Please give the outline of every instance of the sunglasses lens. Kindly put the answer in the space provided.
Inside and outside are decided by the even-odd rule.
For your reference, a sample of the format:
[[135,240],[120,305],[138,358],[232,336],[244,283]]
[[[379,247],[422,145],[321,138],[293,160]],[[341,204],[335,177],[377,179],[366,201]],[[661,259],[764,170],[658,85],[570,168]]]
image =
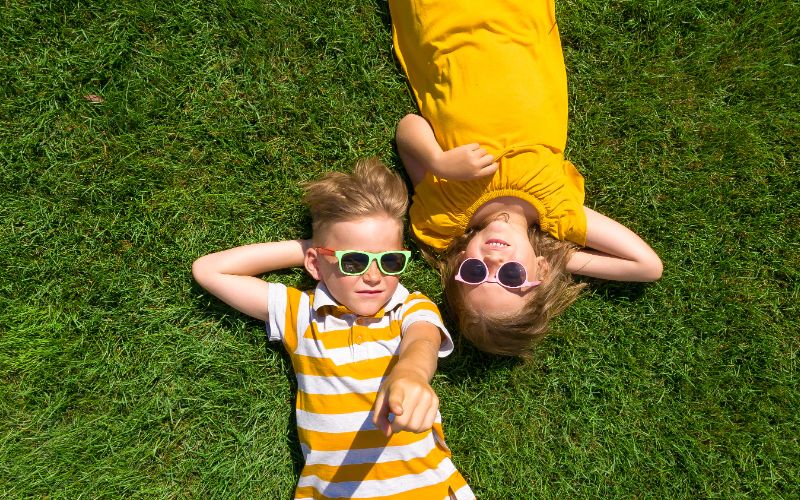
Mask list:
[[380,266],[386,274],[398,274],[404,270],[406,263],[406,257],[403,253],[396,252],[387,253],[382,256],[380,262]]
[[341,256],[340,261],[341,270],[345,273],[356,274],[362,274],[366,269],[370,262],[369,256],[363,253],[357,252],[348,252]]
[[460,268],[460,273],[461,279],[468,283],[476,284],[481,283],[486,279],[488,272],[486,265],[480,260],[471,258],[472,259],[466,259],[462,264]]
[[527,274],[525,269],[520,263],[514,262],[507,262],[501,266],[498,272],[497,278],[500,283],[508,287],[520,287],[527,279]]

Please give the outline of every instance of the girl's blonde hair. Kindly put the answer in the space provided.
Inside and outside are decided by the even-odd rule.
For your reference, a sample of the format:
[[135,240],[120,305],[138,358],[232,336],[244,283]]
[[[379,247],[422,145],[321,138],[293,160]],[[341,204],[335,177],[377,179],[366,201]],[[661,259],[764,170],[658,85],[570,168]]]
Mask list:
[[323,237],[327,227],[336,222],[349,221],[367,216],[385,215],[397,221],[402,229],[403,221],[408,204],[408,193],[404,182],[399,175],[389,170],[382,161],[375,157],[358,160],[351,175],[341,172],[329,172],[318,180],[302,184],[305,191],[303,200],[310,210],[312,218],[312,230],[314,239]]
[[[529,238],[536,255],[544,257],[549,265],[541,284],[529,291],[527,304],[515,315],[493,316],[490,311],[474,311],[467,306],[461,288],[454,278],[463,259],[463,253],[468,243],[480,228],[474,228],[455,240],[435,262],[440,271],[449,312],[459,325],[460,333],[482,351],[500,355],[530,358],[535,344],[548,333],[550,320],[562,312],[573,303],[585,285],[574,282],[570,273],[566,272],[566,265],[577,246],[571,243],[559,240],[543,232],[535,225],[529,228]],[[431,254],[426,251],[426,257],[430,261]]]

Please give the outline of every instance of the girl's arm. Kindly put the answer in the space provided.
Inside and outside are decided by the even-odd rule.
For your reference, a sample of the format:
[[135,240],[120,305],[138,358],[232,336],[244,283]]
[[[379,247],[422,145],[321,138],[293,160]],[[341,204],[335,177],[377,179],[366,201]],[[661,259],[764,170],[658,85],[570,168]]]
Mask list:
[[408,114],[398,124],[396,135],[396,140],[399,154],[413,185],[417,185],[424,177],[427,169],[439,178],[464,181],[493,174],[497,170],[498,166],[493,157],[476,143],[460,146],[444,152],[436,140],[432,127],[424,118],[418,115]]
[[227,304],[244,313],[255,318],[266,321],[268,316],[268,283],[256,276],[275,270],[303,265],[306,250],[310,245],[310,240],[291,240],[286,241],[246,245],[203,256],[196,260],[192,267],[193,276],[201,286]]
[[[437,368],[439,350],[441,343],[441,331],[431,323],[420,321],[410,325],[399,346],[399,360],[384,380],[378,393],[373,409],[373,423],[388,436],[398,431],[422,432],[432,428],[439,406],[439,400],[429,383]],[[390,422],[388,417],[391,412],[395,418]]]
[[661,260],[651,247],[632,231],[623,225],[591,209],[584,207],[587,223],[586,247],[574,253],[566,268],[570,273],[611,280],[647,282],[661,278],[663,267]]

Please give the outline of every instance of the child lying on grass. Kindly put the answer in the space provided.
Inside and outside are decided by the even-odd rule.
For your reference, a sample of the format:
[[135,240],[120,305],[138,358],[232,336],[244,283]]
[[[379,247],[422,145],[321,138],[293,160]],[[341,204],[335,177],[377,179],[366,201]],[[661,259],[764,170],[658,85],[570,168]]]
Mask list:
[[422,116],[408,114],[398,125],[396,146],[415,189],[410,215],[414,235],[441,272],[446,298],[463,335],[484,351],[513,356],[530,356],[532,344],[546,333],[550,319],[574,301],[580,288],[571,278],[571,273],[612,280],[651,281],[659,278],[663,269],[659,257],[639,236],[621,224],[585,206],[583,176],[564,157],[567,133],[567,91],[565,70],[553,0],[389,0],[395,50],[415,96]]
[[[429,383],[435,371],[438,357],[450,354],[453,344],[435,305],[421,293],[410,293],[398,282],[411,254],[402,248],[403,221],[408,199],[404,182],[377,160],[359,161],[353,174],[332,173],[306,186],[305,200],[310,208],[313,222],[312,239],[253,244],[203,256],[194,262],[193,275],[201,286],[239,311],[266,322],[270,340],[281,341],[291,357],[298,384],[296,419],[305,462],[294,498],[420,498],[475,498],[468,485],[452,463],[443,438],[437,398]],[[305,292],[276,283],[267,283],[257,276],[271,271],[301,265],[319,282],[315,290]]]

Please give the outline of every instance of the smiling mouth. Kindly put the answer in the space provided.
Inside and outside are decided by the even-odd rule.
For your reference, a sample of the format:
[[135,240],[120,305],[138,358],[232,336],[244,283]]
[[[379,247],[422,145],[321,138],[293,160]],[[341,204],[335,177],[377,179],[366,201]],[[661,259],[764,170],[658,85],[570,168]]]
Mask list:
[[491,248],[505,248],[510,246],[508,243],[502,240],[498,239],[491,239],[485,242],[485,244]]

